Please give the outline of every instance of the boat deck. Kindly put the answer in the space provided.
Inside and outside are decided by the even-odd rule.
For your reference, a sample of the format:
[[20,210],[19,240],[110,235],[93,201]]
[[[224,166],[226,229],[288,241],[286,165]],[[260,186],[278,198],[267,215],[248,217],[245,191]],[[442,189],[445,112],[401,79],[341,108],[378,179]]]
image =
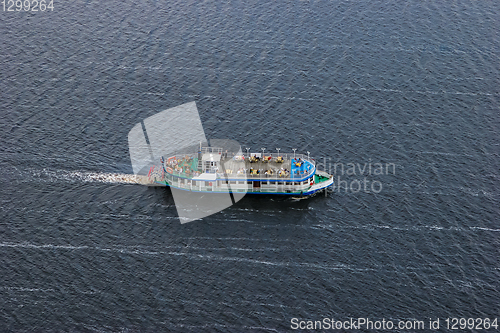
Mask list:
[[274,157],[269,161],[265,161],[261,160],[252,162],[248,159],[241,160],[237,160],[234,158],[222,158],[221,161],[222,170],[217,171],[223,174],[229,178],[247,178],[251,179],[256,178],[272,178],[287,179],[304,178],[314,173],[314,165],[309,161],[297,158],[295,159],[284,159],[280,163]]
[[316,169],[314,161],[307,156],[300,154],[265,154],[249,153],[245,154],[225,153],[218,151],[201,151],[197,154],[191,154],[180,156],[172,156],[163,161],[163,166],[152,168],[148,177],[151,182],[162,184],[185,190],[200,192],[225,193],[231,192],[236,193],[260,193],[298,195],[308,195],[331,185],[333,178],[329,175]]
[[244,179],[255,180],[265,179],[266,180],[276,180],[281,181],[285,180],[302,181],[314,175],[315,171],[314,163],[300,154],[293,155],[289,154],[278,155],[274,154],[256,157],[251,154],[240,155],[223,153],[217,153],[213,154],[204,154],[201,160],[194,154],[181,156],[174,156],[167,159],[164,164],[166,172],[178,177],[187,178],[191,178],[211,174],[218,179],[227,179],[240,180]]

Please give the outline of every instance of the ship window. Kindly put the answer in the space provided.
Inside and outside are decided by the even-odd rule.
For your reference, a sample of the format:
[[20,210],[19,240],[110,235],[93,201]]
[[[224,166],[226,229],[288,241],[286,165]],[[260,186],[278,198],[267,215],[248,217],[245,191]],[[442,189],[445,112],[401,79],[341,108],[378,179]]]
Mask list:
[[236,181],[230,181],[230,184],[236,184]]
[[196,181],[193,180],[192,183],[193,187],[194,186],[196,185]]
[[252,185],[252,181],[247,181],[248,186],[249,185]]

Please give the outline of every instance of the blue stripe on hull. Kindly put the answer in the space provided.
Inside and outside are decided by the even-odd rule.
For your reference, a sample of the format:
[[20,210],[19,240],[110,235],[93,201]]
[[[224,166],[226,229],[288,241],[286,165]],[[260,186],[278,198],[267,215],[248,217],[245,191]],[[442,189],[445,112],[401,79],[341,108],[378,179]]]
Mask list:
[[298,192],[289,193],[283,192],[246,192],[230,191],[232,192],[226,191],[205,191],[191,190],[177,187],[173,186],[167,185],[164,183],[156,181],[157,182],[154,182],[167,187],[170,187],[188,192],[205,193],[214,193],[222,194],[226,193],[245,194],[256,194],[275,195],[279,195],[300,196],[308,196],[315,193],[328,187],[329,186],[322,187],[315,190],[302,193]]

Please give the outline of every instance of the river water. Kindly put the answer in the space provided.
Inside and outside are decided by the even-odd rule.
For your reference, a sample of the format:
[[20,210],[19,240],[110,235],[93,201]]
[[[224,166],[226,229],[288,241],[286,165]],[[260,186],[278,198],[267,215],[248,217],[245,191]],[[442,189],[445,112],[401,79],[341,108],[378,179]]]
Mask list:
[[[429,318],[449,318],[500,318],[499,124],[500,78],[499,2],[469,1],[339,1],[243,2],[77,1],[55,4],[52,12],[2,12],[0,20],[2,53],[0,139],[0,331],[14,332],[290,332],[292,320],[368,318],[375,320],[424,320],[427,330]],[[230,138],[251,149],[310,152],[343,188],[305,200],[253,196],[203,220],[180,225],[170,190],[136,185],[132,178],[126,135],[136,123],[165,109],[196,100],[207,138]]]

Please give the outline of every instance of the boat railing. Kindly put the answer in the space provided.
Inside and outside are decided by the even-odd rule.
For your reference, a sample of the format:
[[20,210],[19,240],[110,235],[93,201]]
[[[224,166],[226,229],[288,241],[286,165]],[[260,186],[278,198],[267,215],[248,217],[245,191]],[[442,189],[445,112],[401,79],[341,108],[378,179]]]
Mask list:
[[[264,154],[260,153],[260,158],[255,165],[255,169],[252,170],[253,163],[245,164],[245,168],[238,173],[238,170],[205,170],[209,173],[217,173],[217,178],[236,179],[265,180],[285,181],[283,180],[300,181],[309,177],[315,172],[315,161],[308,156],[297,153],[274,153]],[[169,167],[166,160],[164,164],[166,171],[174,176],[184,178],[191,178],[200,175],[201,171],[197,171],[188,173],[175,170],[175,167]],[[245,156],[245,161],[249,161],[251,156],[259,153],[245,153],[239,154],[233,153],[229,153],[227,158],[232,158],[238,160],[236,156]],[[290,163],[309,163],[313,167],[305,168],[295,168]],[[262,160],[263,156],[267,157],[271,157],[272,167],[270,163],[268,168],[266,168],[267,163]],[[216,154],[221,148],[202,147],[207,149],[206,152],[214,148]],[[281,156],[283,163],[277,162],[277,158]],[[272,173],[265,173],[272,169]],[[281,164],[282,168],[278,168]]]
[[265,174],[265,172],[260,172],[259,174],[245,173],[240,174],[228,173],[218,173],[218,178],[237,179],[262,180],[272,180],[276,181],[293,180],[299,180],[307,178],[314,174],[314,168],[301,174],[292,174],[291,172],[285,173],[281,175],[275,173],[271,174]]
[[[309,177],[313,174],[315,169],[313,168],[310,170],[305,170],[304,173],[298,174],[293,174],[289,171],[288,173],[277,174],[273,172],[273,174],[265,174],[265,171],[257,174],[253,174],[249,172],[244,173],[236,173],[216,172],[217,179],[237,179],[242,180],[246,179],[253,180],[267,180],[279,181],[292,180],[292,181],[304,179]],[[176,177],[190,179],[196,176],[199,176],[200,173],[188,173],[180,172],[173,170],[170,174]]]
[[[281,157],[283,162],[293,161],[294,159],[299,160],[304,160],[309,161],[312,165],[316,166],[315,160],[309,156],[303,154],[297,153],[264,153],[249,152],[251,153],[243,152],[238,154],[234,152],[224,153],[222,148],[210,147],[202,147],[202,153],[214,153],[223,155],[226,158],[231,158],[235,159],[239,156],[243,156],[246,160],[251,160],[252,156],[259,156],[259,162],[264,162],[263,157],[271,157],[271,162],[276,162],[279,156]],[[183,154],[178,157],[188,156],[192,158],[197,157],[197,154]],[[174,156],[168,158],[168,160],[176,157]]]
[[248,153],[246,152],[239,154],[245,157],[245,159],[250,159],[254,156],[258,156],[261,162],[262,160],[263,162],[263,157],[272,157],[271,162],[275,162],[278,157],[282,157],[283,161],[287,161],[296,159],[305,160],[309,161],[311,164],[315,165],[315,161],[309,156],[303,154],[297,153],[265,153],[259,152],[261,153],[251,152]]
[[201,152],[204,153],[211,153],[222,154],[223,149],[222,148],[214,147],[202,147]]

